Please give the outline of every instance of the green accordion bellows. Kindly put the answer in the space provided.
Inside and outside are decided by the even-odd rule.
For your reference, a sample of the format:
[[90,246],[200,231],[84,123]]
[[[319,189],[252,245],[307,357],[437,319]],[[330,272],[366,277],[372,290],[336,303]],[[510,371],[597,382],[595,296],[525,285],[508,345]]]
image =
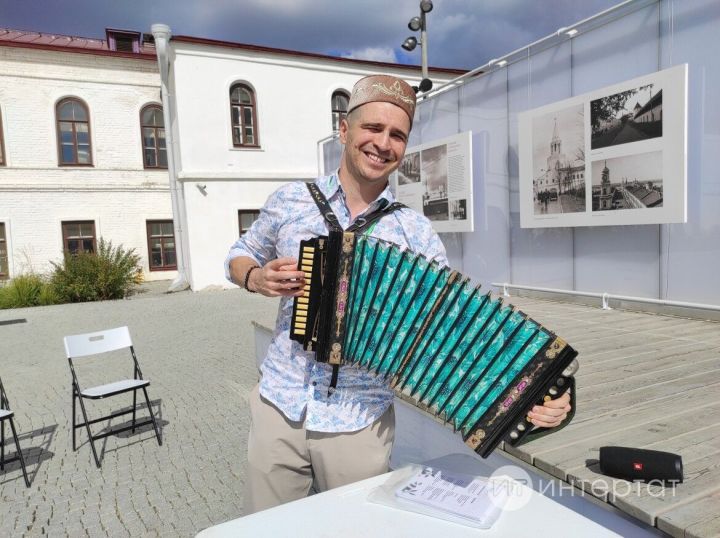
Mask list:
[[306,275],[305,294],[294,301],[290,338],[316,353],[317,361],[356,366],[387,379],[397,395],[446,422],[462,435],[465,442],[485,458],[501,440],[515,444],[533,427],[525,419],[529,409],[549,395],[553,396],[564,390],[577,367],[576,352],[567,343],[510,305],[481,292],[459,273],[388,242],[348,232],[331,232],[329,236],[301,242],[299,265]]

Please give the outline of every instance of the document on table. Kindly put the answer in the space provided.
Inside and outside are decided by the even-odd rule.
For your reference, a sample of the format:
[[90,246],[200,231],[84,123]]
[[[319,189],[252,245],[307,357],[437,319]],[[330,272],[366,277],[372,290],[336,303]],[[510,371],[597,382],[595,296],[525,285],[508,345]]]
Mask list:
[[394,492],[398,498],[429,506],[443,512],[449,513],[478,522],[482,522],[491,525],[498,516],[508,497],[508,487],[504,482],[450,472],[443,470],[424,466],[399,488]]

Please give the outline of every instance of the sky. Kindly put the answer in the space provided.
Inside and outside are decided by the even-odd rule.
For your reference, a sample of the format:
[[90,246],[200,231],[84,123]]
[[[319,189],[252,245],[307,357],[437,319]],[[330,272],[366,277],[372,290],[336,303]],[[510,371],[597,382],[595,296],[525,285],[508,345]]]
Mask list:
[[[407,28],[408,21],[419,13],[419,0],[0,0],[0,27],[86,37],[104,38],[106,27],[148,32],[153,23],[168,24],[175,35],[185,35],[361,59],[420,65],[420,47],[410,54],[399,47],[405,38],[415,34]],[[472,69],[614,5],[622,0],[434,0],[434,8],[427,17],[429,65],[437,67]]]

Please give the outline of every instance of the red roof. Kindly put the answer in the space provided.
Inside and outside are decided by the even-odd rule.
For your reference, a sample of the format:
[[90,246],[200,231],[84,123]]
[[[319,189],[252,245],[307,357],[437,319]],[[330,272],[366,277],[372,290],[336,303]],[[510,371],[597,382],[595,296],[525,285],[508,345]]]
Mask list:
[[143,45],[140,53],[124,52],[110,50],[106,40],[73,36],[9,29],[0,29],[0,46],[31,48],[56,51],[103,55],[156,61],[156,55],[154,46]]
[[[114,51],[110,49],[106,40],[82,37],[0,28],[0,46],[19,47],[55,51],[103,55],[156,61],[156,54],[154,45],[142,44],[140,53]],[[420,70],[418,66],[345,58],[314,53],[231,42],[187,36],[172,36],[173,41],[215,46],[219,46],[255,52],[278,54],[377,67],[412,70]],[[458,76],[467,73],[467,70],[429,67],[430,71],[440,74],[454,75]]]

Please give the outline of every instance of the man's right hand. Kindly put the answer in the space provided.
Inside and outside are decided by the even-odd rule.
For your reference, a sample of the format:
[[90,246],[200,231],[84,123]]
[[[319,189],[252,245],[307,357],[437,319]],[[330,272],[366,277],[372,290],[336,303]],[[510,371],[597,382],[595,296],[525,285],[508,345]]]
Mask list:
[[248,281],[248,289],[269,297],[288,296],[299,296],[303,294],[303,288],[305,284],[305,277],[303,272],[297,269],[297,260],[290,257],[283,257],[271,261],[261,268],[253,270]]

